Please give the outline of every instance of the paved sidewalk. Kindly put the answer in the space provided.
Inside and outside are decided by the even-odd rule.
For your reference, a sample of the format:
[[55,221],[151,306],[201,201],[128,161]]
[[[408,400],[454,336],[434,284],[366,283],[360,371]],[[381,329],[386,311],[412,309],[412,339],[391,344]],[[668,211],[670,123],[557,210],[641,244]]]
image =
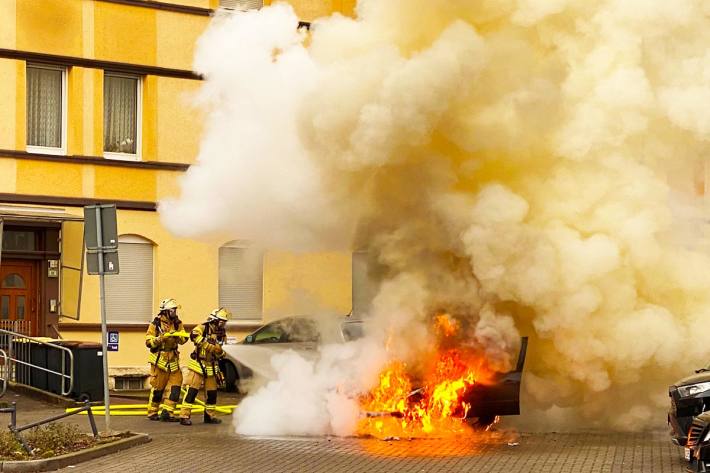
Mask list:
[[673,446],[663,434],[522,434],[519,447],[480,438],[475,442],[429,441],[413,441],[385,442],[374,440],[339,439],[247,439],[231,434],[229,426],[220,426],[216,432],[195,431],[191,436],[183,433],[160,435],[152,443],[61,471],[85,472],[150,471],[171,472],[363,472],[371,473],[418,472],[536,473],[597,472],[682,473],[684,469],[678,448]]
[[[472,439],[452,440],[381,441],[372,439],[308,438],[245,438],[234,433],[230,416],[222,417],[225,422],[218,426],[201,424],[201,416],[195,416],[196,423],[191,427],[148,421],[141,417],[113,417],[112,422],[113,430],[131,430],[151,433],[153,442],[59,471],[78,473],[94,473],[140,471],[179,472],[268,472],[301,473],[306,472],[389,473],[408,472],[545,473],[585,472],[620,473],[625,472],[652,473],[681,473],[685,471],[680,449],[671,443],[663,425],[659,425],[659,431],[629,434],[598,432],[566,433],[484,433]],[[10,392],[3,400],[19,399],[19,424],[25,423],[62,412],[60,408],[24,398],[15,398]],[[66,420],[88,430],[88,422],[85,416],[74,416]],[[234,397],[222,396],[219,403],[233,403]],[[117,399],[111,402],[135,403],[135,400]],[[99,428],[103,428],[103,417],[97,417]]]

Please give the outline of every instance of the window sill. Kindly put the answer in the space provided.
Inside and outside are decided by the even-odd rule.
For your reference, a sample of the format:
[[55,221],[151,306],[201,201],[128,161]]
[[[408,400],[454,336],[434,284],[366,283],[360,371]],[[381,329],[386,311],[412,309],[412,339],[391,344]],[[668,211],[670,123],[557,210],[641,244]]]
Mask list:
[[227,322],[227,327],[232,327],[253,326],[261,326],[265,324],[263,317],[259,319],[232,319]]
[[25,150],[29,153],[33,153],[55,155],[66,155],[66,148],[60,148],[37,146],[27,145]]
[[141,157],[136,154],[120,153],[108,152],[104,152],[104,158],[107,159],[125,161],[141,161]]

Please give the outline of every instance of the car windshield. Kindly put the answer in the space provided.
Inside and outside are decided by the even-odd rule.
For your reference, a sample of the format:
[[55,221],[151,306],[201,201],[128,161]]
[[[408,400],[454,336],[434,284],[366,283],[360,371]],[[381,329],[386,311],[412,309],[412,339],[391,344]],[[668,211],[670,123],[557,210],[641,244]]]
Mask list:
[[342,324],[342,329],[343,337],[345,341],[350,341],[358,339],[363,337],[363,325],[361,321],[356,322],[346,322]]

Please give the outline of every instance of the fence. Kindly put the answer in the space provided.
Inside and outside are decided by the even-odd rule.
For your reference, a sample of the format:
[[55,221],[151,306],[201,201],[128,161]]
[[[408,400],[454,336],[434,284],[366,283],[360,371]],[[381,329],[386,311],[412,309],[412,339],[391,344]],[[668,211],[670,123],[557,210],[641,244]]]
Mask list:
[[25,335],[30,336],[32,335],[31,328],[31,320],[0,320],[0,329],[9,331]]
[[[0,379],[3,385],[2,395],[8,381],[32,386],[40,389],[52,391],[65,396],[71,392],[74,384],[73,361],[73,353],[69,348],[58,345],[17,332],[0,328]],[[22,329],[29,328],[29,324],[18,324],[15,328]]]

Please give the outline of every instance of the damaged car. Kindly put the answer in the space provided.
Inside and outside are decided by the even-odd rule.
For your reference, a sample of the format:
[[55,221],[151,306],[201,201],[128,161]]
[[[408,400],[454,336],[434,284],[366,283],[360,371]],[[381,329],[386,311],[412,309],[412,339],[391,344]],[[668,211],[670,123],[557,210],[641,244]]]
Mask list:
[[710,472],[710,412],[704,412],[693,419],[690,426],[684,449],[685,458],[689,463],[688,471],[697,472]]
[[[271,364],[271,356],[287,350],[293,350],[305,358],[315,360],[319,355],[318,348],[322,345],[333,343],[345,343],[362,337],[364,333],[364,322],[350,317],[331,317],[327,323],[322,323],[323,318],[300,316],[278,320],[265,325],[247,336],[240,343],[224,346],[225,354],[223,371],[228,384],[242,386],[245,381],[256,374],[265,379],[274,379],[276,374]],[[485,383],[477,383],[467,389],[462,400],[470,406],[465,415],[470,424],[482,427],[492,424],[498,416],[520,414],[520,390],[528,343],[527,337],[522,337],[515,366],[511,371],[494,375]]]
[[668,413],[667,420],[673,442],[680,446],[686,446],[690,429],[694,418],[710,409],[710,368],[703,368],[696,371],[693,375],[683,378],[669,387],[669,396],[671,400],[671,406]]

